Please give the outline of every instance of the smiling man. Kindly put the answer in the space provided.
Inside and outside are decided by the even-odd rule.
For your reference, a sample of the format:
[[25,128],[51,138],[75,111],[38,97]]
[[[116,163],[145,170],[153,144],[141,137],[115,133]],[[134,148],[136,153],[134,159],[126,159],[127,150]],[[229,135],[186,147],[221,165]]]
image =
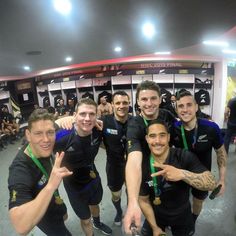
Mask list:
[[53,236],[57,235],[62,236],[67,236],[71,235],[65,226],[64,222],[64,218],[66,215],[66,207],[61,198],[57,189],[63,177],[73,175],[66,167],[60,167],[64,153],[58,154],[57,152],[54,166],[53,163],[52,153],[55,141],[55,133],[54,116],[50,114],[44,109],[36,109],[30,116],[28,122],[28,127],[26,130],[26,136],[28,143],[19,152],[9,168],[9,172],[8,187],[10,192],[9,211],[11,220],[17,232],[22,235],[27,235],[33,227],[37,225],[46,235]]
[[127,125],[128,121],[133,117],[128,114],[129,110],[130,99],[127,93],[123,91],[116,91],[112,96],[112,105],[114,114],[102,117],[103,123],[103,140],[106,150],[107,157],[106,168],[108,186],[111,192],[112,196],[112,202],[117,212],[114,221],[115,225],[121,225],[122,219],[121,196],[121,190],[124,183],[125,177],[126,151],[126,141]]
[[149,235],[158,236],[162,234],[167,226],[171,227],[172,234],[175,236],[188,236],[193,235],[194,231],[193,222],[189,197],[189,188],[192,186],[201,190],[213,190],[216,185],[213,175],[203,166],[195,155],[188,151],[169,147],[170,135],[166,123],[159,119],[150,122],[147,129],[146,139],[151,152],[149,158],[144,160],[142,171],[142,182],[140,192],[139,202],[142,210],[151,227],[152,231]]
[[[209,170],[211,170],[212,158],[212,149],[214,149],[216,153],[217,161],[219,172],[219,176],[218,185],[221,184],[222,186],[221,190],[218,196],[223,194],[225,190],[225,184],[226,168],[227,156],[224,145],[223,140],[220,129],[216,123],[205,119],[197,118],[196,113],[198,109],[198,106],[194,98],[190,92],[186,91],[177,95],[176,108],[179,119],[181,120],[175,123],[174,132],[171,137],[172,141],[171,142],[174,146],[186,149],[196,154],[202,164]],[[204,199],[208,196],[208,191],[200,191],[194,188],[192,189],[193,199],[193,217],[195,222],[202,209]]]
[[[56,139],[55,150],[61,150],[65,151],[65,156],[63,163],[66,167],[73,171],[73,175],[66,179],[65,178],[64,185],[65,189],[72,207],[77,216],[80,218],[81,226],[86,236],[93,236],[93,231],[92,226],[100,230],[106,235],[110,235],[112,231],[110,228],[100,221],[100,213],[99,204],[102,199],[103,191],[99,174],[94,163],[94,160],[98,152],[102,137],[102,133],[95,128],[97,112],[97,104],[92,100],[88,98],[82,98],[77,104],[75,110],[75,122],[71,130],[62,129],[57,132]],[[93,218],[93,226],[91,220],[91,214]]]
[[[142,172],[142,163],[149,157],[150,151],[145,138],[146,132],[146,128],[151,121],[159,118],[166,122],[170,126],[174,123],[175,119],[172,114],[168,111],[163,109],[158,109],[161,102],[161,97],[160,88],[156,82],[150,81],[144,81],[137,86],[136,94],[136,98],[138,105],[140,109],[140,114],[130,120],[128,124],[127,135],[127,144],[128,155],[126,167],[126,181],[128,193],[128,207],[125,215],[124,222],[124,226],[126,233],[131,234],[130,226],[133,222],[139,229],[141,225],[141,213],[140,208],[138,202],[138,196],[141,182]],[[146,220],[142,229],[142,235],[149,236],[149,232],[145,229],[146,227]]]

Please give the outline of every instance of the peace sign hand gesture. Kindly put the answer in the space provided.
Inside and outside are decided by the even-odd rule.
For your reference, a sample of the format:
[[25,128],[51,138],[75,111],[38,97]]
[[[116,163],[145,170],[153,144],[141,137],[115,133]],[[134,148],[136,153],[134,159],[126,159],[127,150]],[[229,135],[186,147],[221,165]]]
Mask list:
[[74,173],[70,171],[65,167],[61,167],[62,160],[64,156],[65,153],[63,152],[62,151],[59,155],[58,151],[56,154],[54,166],[53,166],[48,182],[48,186],[49,186],[55,191],[59,186],[61,182],[64,177],[69,176],[73,174]]

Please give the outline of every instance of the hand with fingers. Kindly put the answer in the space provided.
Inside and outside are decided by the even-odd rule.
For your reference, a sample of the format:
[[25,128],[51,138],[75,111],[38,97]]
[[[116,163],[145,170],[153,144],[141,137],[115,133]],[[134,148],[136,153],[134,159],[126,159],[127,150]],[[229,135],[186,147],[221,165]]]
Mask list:
[[131,235],[132,233],[131,226],[135,225],[136,230],[139,231],[141,227],[141,210],[138,204],[138,203],[135,202],[134,204],[128,204],[128,207],[123,221],[124,229],[126,233],[126,234]]
[[97,130],[102,131],[103,129],[103,121],[102,120],[98,120],[97,118],[95,126],[97,129]]
[[53,167],[49,178],[48,183],[47,185],[51,187],[54,190],[56,190],[59,186],[61,182],[64,177],[69,176],[73,174],[74,173],[70,171],[65,167],[61,167],[62,160],[64,156],[65,153],[63,152],[62,151],[59,155],[58,151],[56,154],[54,166]]
[[182,180],[184,176],[183,177],[182,169],[179,169],[173,166],[164,164],[161,164],[157,162],[154,162],[154,167],[158,168],[162,169],[161,170],[157,172],[152,174],[151,176],[153,177],[158,176],[163,176],[166,180],[171,181],[178,181]]

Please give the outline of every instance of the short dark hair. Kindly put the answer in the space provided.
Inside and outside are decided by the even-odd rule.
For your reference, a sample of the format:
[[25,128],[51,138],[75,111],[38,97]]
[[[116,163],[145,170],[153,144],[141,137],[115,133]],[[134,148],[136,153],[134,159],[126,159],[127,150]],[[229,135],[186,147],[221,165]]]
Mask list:
[[114,99],[114,97],[118,95],[123,96],[127,96],[128,98],[129,99],[130,99],[129,95],[124,91],[118,90],[120,91],[115,91],[117,92],[113,93],[112,98],[112,102]]
[[84,104],[87,105],[91,105],[95,107],[97,111],[97,103],[95,101],[90,98],[81,98],[78,102],[75,107],[75,112],[77,113],[79,107]]
[[161,93],[159,85],[155,82],[154,81],[150,81],[146,80],[147,81],[144,81],[139,84],[138,85],[136,89],[136,100],[138,99],[140,91],[145,90],[153,90],[157,92],[159,97],[161,97]]
[[176,99],[177,101],[181,99],[180,98],[188,96],[191,96],[194,100],[196,103],[194,96],[190,93],[192,92],[186,91],[182,91],[184,92],[177,93]]
[[38,121],[43,120],[49,120],[53,122],[53,124],[55,120],[54,115],[48,112],[47,109],[39,108],[33,111],[29,117],[28,122],[28,129],[31,130],[32,126],[32,124]]
[[148,125],[146,129],[146,131],[147,135],[149,131],[149,127],[156,124],[159,124],[164,126],[168,134],[169,132],[170,134],[169,128],[166,122],[159,118],[156,119],[151,121]]

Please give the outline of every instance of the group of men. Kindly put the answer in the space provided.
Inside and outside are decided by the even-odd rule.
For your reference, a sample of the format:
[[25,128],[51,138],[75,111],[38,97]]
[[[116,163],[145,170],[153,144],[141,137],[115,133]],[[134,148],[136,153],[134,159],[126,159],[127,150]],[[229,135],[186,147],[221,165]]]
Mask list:
[[[71,235],[64,223],[66,208],[57,189],[62,179],[72,208],[80,219],[82,229],[86,236],[94,236],[93,227],[98,228],[105,234],[109,235],[113,232],[109,227],[100,221],[99,208],[103,193],[100,176],[94,163],[102,138],[106,149],[107,158],[106,169],[108,186],[111,192],[112,202],[116,210],[114,221],[117,225],[121,225],[123,213],[121,206],[121,190],[125,180],[128,192],[128,206],[124,221],[125,232],[131,234],[130,224],[134,223],[139,229],[141,225],[141,209],[146,219],[142,229],[142,235],[155,236],[160,235],[165,232],[165,227],[170,226],[174,236],[194,235],[194,222],[200,213],[203,200],[208,196],[206,191],[214,189],[217,185],[210,171],[211,167],[211,155],[212,147],[216,150],[219,173],[219,179],[218,184],[222,185],[220,194],[224,193],[226,164],[226,154],[218,127],[214,122],[196,118],[197,105],[191,93],[184,93],[177,97],[176,108],[180,121],[176,120],[171,113],[165,110],[159,109],[161,98],[159,85],[151,81],[145,81],[137,86],[137,102],[140,108],[140,115],[132,117],[128,114],[130,99],[126,92],[120,91],[113,94],[112,99],[113,114],[100,117],[103,122],[102,127],[96,128],[97,106],[92,99],[81,99],[75,107],[75,117],[63,118],[62,122],[56,122],[62,127],[64,122],[69,121],[69,129],[60,128],[56,133],[52,116],[41,109],[35,110],[29,118],[29,124],[26,134],[28,144],[23,147],[10,167],[9,180],[10,199],[9,203],[10,215],[14,226],[19,233],[26,234],[36,225],[48,235]],[[189,199],[189,189],[191,185],[194,198],[192,211]],[[61,152],[56,154],[55,162],[51,157],[53,150]],[[173,145],[178,148],[170,148],[168,144]],[[46,174],[41,170],[46,169]],[[58,224],[58,229],[54,226]]]
[[[0,111],[0,135],[6,135],[10,143],[14,143],[13,140],[15,140],[19,133],[19,125],[16,121],[12,114],[9,111],[7,106],[3,106]],[[0,148],[5,146],[4,145],[3,142],[0,136]]]

